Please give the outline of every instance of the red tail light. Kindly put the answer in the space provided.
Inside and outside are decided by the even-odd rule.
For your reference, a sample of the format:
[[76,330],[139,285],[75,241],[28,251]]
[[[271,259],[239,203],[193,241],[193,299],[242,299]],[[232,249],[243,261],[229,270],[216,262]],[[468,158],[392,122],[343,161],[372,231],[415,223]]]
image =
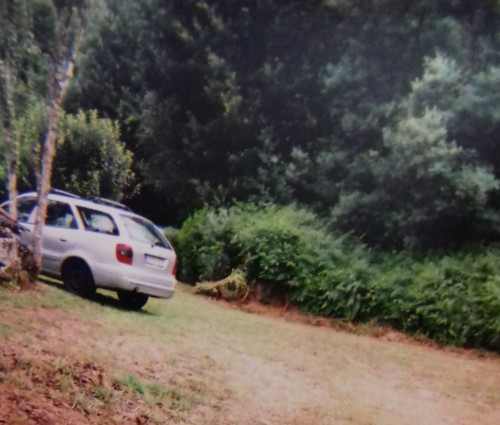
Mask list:
[[116,247],[116,256],[118,261],[127,264],[132,265],[133,251],[131,247],[125,244],[117,244]]
[[176,257],[173,269],[172,268],[172,272],[173,276],[176,276],[177,264],[178,262],[177,257]]

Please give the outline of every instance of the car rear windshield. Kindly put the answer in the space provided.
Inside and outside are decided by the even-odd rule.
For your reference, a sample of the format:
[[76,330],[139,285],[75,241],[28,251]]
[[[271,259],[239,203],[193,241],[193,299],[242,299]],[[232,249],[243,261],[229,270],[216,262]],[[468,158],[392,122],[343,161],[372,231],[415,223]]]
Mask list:
[[139,217],[135,217],[126,215],[122,215],[121,217],[126,228],[130,238],[133,240],[150,244],[153,246],[160,246],[171,250],[171,248],[167,240],[152,223],[142,219]]

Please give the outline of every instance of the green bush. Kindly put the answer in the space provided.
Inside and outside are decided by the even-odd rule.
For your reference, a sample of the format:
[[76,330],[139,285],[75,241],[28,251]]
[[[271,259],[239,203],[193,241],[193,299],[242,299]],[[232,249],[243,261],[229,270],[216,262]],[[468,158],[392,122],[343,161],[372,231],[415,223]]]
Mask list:
[[[367,280],[367,263],[364,259],[366,255],[361,246],[348,243],[342,238],[336,238],[324,232],[324,223],[313,213],[296,207],[258,206],[250,204],[212,210],[206,209],[199,211],[186,221],[177,235],[180,277],[188,282],[203,280],[216,280],[228,275],[235,268],[246,269],[247,280],[286,288],[293,300],[309,311],[329,316],[345,316],[351,319],[357,318],[362,309],[356,306],[362,303],[357,295],[351,295],[352,291],[364,292],[361,288]],[[324,299],[322,308],[317,308],[318,298]],[[357,298],[344,305],[344,298]]]
[[179,268],[181,277],[190,283],[200,280],[217,280],[229,274],[233,268],[246,268],[248,279],[289,285],[293,285],[293,279],[296,275],[297,258],[303,256],[308,244],[305,240],[304,233],[312,232],[319,242],[324,236],[319,230],[312,227],[315,216],[309,212],[292,207],[279,208],[274,206],[265,206],[261,207],[250,204],[217,209],[204,209],[197,212],[185,222],[177,236],[180,264]]
[[80,110],[76,115],[66,114],[61,119],[61,125],[64,132],[64,143],[58,147],[54,162],[52,181],[54,186],[88,197],[97,195],[120,201],[125,197],[130,197],[139,192],[140,187],[133,170],[133,154],[121,140],[119,124],[106,118],[99,118],[96,110],[86,112]]
[[238,209],[234,219],[234,234],[231,241],[246,266],[249,281],[267,282],[284,286],[298,286],[297,278],[305,268],[310,269],[313,265],[308,263],[308,256],[314,251],[318,251],[326,235],[318,228],[318,220],[316,216],[308,211],[291,206],[285,207],[268,206],[261,208],[253,205]]
[[292,300],[304,311],[322,316],[340,318],[352,321],[368,320],[372,317],[373,292],[370,286],[368,262],[364,259],[346,258],[342,261],[326,266],[316,274],[310,274],[299,280],[301,284],[292,294]]
[[386,258],[384,270],[380,270],[373,283],[376,289],[375,312],[378,317],[398,328],[411,333],[421,333],[442,343],[458,346],[483,347],[500,351],[500,268],[497,263],[500,252],[493,250],[483,250],[473,254],[466,254],[427,259],[418,261],[400,257],[396,262],[394,258]]
[[423,334],[441,343],[455,346],[480,347],[500,351],[500,267],[498,263],[499,251],[491,249],[471,254],[459,254],[418,260],[400,255],[386,255],[380,260],[367,263],[368,259],[360,255],[359,260],[351,260],[345,268],[331,267],[310,279],[309,284],[302,287],[299,295],[294,298],[298,305],[306,311],[325,316],[364,321],[373,320],[391,325],[411,334]]
[[374,255],[361,244],[346,237],[336,237],[325,232],[323,221],[309,211],[292,206],[287,207],[246,205],[238,205],[228,208],[200,210],[186,221],[177,235],[177,248],[181,278],[189,282],[224,279],[235,267],[244,270],[249,283],[256,282],[284,288],[294,303],[305,312],[353,321],[374,321],[387,324],[412,334],[423,334],[442,343],[458,346],[483,347],[500,351],[500,266],[497,261],[500,251],[492,248],[470,253],[417,259],[401,254]]
[[180,279],[189,283],[205,280],[218,280],[228,275],[232,269],[239,266],[239,259],[235,252],[232,256],[228,255],[232,248],[231,239],[234,233],[233,219],[234,212],[230,209],[210,210],[205,208],[197,212],[191,217],[186,220],[177,235],[177,244],[176,249],[179,260],[178,266]]

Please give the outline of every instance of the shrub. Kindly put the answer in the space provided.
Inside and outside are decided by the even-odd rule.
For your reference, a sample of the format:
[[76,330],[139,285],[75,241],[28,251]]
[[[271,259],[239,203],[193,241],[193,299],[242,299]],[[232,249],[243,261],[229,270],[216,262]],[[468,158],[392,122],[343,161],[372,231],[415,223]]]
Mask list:
[[305,210],[293,206],[283,207],[277,207],[272,205],[261,208],[252,205],[239,208],[234,218],[234,233],[231,242],[236,249],[247,270],[248,280],[253,281],[265,282],[282,286],[298,286],[297,277],[301,275],[305,267],[309,271],[313,265],[307,263],[310,259],[318,260],[317,256],[311,255],[313,250],[319,254],[320,248],[326,235],[320,230],[318,225],[319,219],[313,214]]
[[[236,205],[230,208],[204,209],[197,212],[185,222],[177,236],[181,277],[190,282],[201,280],[216,280],[225,277],[234,268],[245,268],[249,279],[289,285],[295,275],[295,258],[302,254],[304,248],[303,235],[305,223],[315,219],[312,214],[294,207],[278,208],[274,206],[262,206],[248,205]],[[323,235],[318,233],[319,241]]]
[[262,206],[240,204],[233,207],[199,211],[186,221],[177,236],[181,278],[191,282],[202,280],[216,280],[226,276],[235,268],[246,269],[247,280],[284,288],[298,305],[310,312],[330,316],[337,316],[355,319],[363,312],[361,294],[367,292],[364,288],[368,279],[366,254],[360,245],[349,244],[344,238],[334,237],[324,231],[324,223],[313,213],[293,206],[279,207],[272,205]]
[[186,220],[177,235],[177,252],[179,260],[179,275],[181,280],[191,283],[203,280],[217,280],[223,278],[231,272],[232,268],[239,266],[238,255],[229,256],[232,247],[231,240],[234,230],[232,222],[234,213],[229,209],[211,210],[205,208],[197,212],[191,217]]
[[298,279],[301,284],[292,292],[292,298],[303,311],[322,316],[340,318],[352,321],[357,321],[371,318],[373,313],[373,291],[370,287],[370,274],[367,261],[362,257],[358,260],[350,255],[340,261],[325,264],[323,268],[316,273],[306,275]]
[[378,274],[374,283],[376,290],[376,310],[378,317],[398,328],[411,333],[421,333],[442,343],[458,346],[481,347],[500,350],[500,268],[497,264],[499,252],[490,249],[471,254],[459,254],[417,261],[401,257],[396,261],[394,257],[386,259],[385,269]]
[[244,270],[249,283],[255,282],[281,287],[302,311],[324,316],[354,321],[374,321],[391,325],[406,332],[423,334],[439,342],[458,346],[483,347],[500,351],[500,266],[497,261],[500,251],[492,248],[473,252],[416,259],[402,254],[375,255],[358,242],[344,236],[340,237],[324,232],[324,222],[309,211],[292,206],[287,207],[248,205],[239,204],[230,208],[202,209],[186,221],[177,235],[177,246],[181,276],[191,282],[224,279],[234,268]]

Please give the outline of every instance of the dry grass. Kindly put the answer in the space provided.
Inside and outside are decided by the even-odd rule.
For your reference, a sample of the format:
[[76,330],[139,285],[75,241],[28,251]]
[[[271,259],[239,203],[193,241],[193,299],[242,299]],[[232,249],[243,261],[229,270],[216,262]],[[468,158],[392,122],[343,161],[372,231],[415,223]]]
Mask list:
[[221,280],[213,282],[205,282],[197,283],[193,291],[196,294],[202,294],[215,296],[219,296],[227,300],[240,300],[248,296],[249,290],[245,276],[242,270],[234,269],[229,276]]
[[[500,416],[500,395],[497,378],[500,374],[500,360],[492,355],[482,358],[472,353],[446,350],[361,336],[230,310],[181,290],[169,301],[153,300],[139,314],[118,309],[115,299],[103,294],[98,301],[81,300],[55,287],[42,285],[36,292],[15,293],[0,289],[0,413],[13,404],[8,398],[12,393],[25,402],[16,401],[18,410],[31,400],[34,406],[50,405],[66,418],[62,423],[77,423],[77,417],[83,418],[81,423],[132,423],[251,424],[296,425],[303,424],[376,424],[469,424],[498,425]],[[31,376],[27,366],[12,366],[12,353],[31,366]]]

